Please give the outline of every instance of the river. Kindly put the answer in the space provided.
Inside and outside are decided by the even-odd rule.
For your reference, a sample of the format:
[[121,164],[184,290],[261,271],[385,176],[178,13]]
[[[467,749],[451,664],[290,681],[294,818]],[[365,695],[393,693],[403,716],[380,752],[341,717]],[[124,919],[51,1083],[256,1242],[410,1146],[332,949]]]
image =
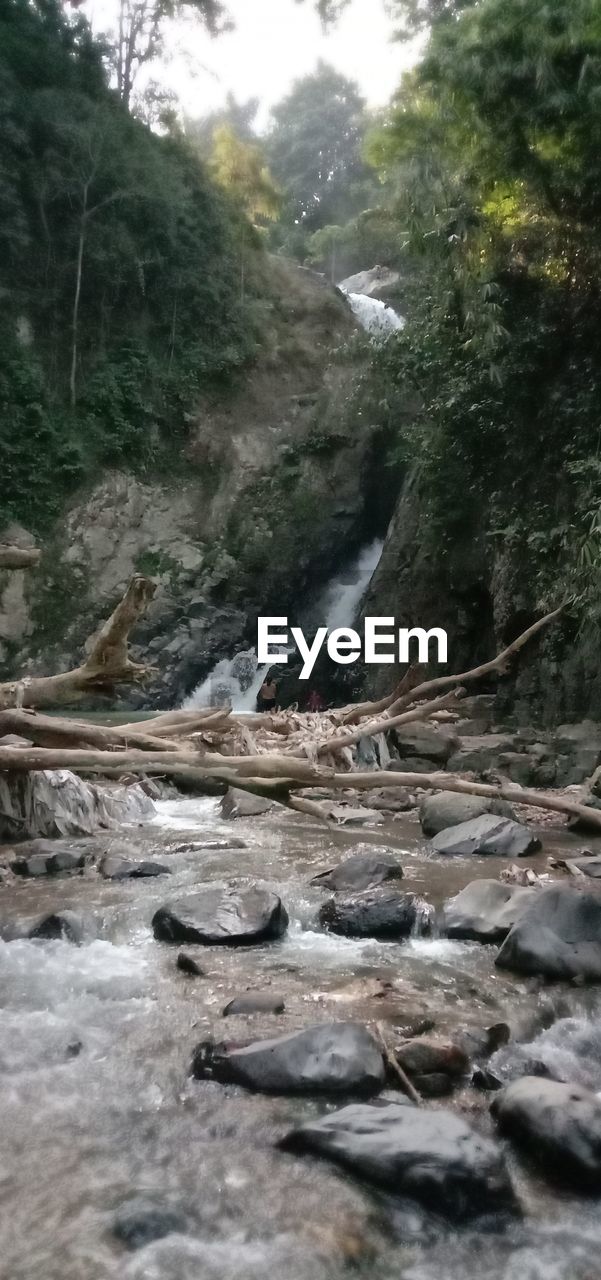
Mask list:
[[[496,859],[441,859],[430,856],[413,818],[386,819],[375,831],[328,830],[283,810],[256,818],[225,822],[214,799],[181,799],[159,802],[153,824],[72,844],[93,855],[123,841],[168,863],[172,876],[131,882],[105,882],[91,864],[82,875],[20,881],[11,875],[2,882],[2,920],[69,906],[85,915],[89,936],[80,947],[64,941],[0,942],[0,1062],[3,1118],[0,1169],[1,1249],[5,1275],[12,1280],[260,1280],[343,1280],[351,1263],[357,1276],[388,1280],[592,1280],[600,1275],[601,1223],[595,1203],[555,1194],[510,1157],[527,1215],[523,1222],[482,1231],[442,1232],[324,1162],[282,1154],[274,1144],[298,1119],[332,1109],[329,1102],[248,1094],[239,1088],[194,1080],[188,1075],[192,1049],[209,1035],[229,1039],[260,1038],[323,1021],[355,1019],[401,1029],[429,1017],[439,1032],[506,1021],[528,1037],[558,1012],[596,1013],[596,991],[544,986],[493,969],[494,949],[436,938],[398,945],[338,938],[321,932],[315,920],[324,891],[308,886],[309,878],[364,842],[397,849],[405,870],[405,884],[436,904],[477,876],[496,876],[504,863]],[[207,975],[192,979],[176,969],[177,948],[154,941],[149,923],[158,905],[205,883],[264,883],[280,893],[291,917],[289,932],[279,943],[247,949],[187,948]],[[181,1229],[130,1254],[110,1231],[114,1215],[133,1193],[157,1197],[183,1217]],[[222,1018],[227,1001],[252,986],[283,994],[285,1015]],[[489,1130],[488,1096],[467,1088],[444,1106],[460,1107],[481,1129]],[[206,848],[207,841],[244,840],[245,848]],[[552,846],[579,845],[573,837],[552,837]]]

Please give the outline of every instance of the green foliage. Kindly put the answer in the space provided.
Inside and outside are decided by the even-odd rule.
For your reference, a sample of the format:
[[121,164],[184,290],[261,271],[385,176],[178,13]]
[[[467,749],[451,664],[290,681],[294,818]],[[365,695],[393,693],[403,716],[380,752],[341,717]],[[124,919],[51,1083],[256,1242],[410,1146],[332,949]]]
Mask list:
[[249,350],[248,328],[240,307],[236,244],[242,217],[212,185],[197,157],[180,137],[159,137],[130,115],[106,85],[102,54],[83,21],[68,22],[55,0],[4,0],[0,12],[0,283],[3,299],[3,339],[0,351],[0,454],[3,482],[0,498],[0,526],[13,515],[38,528],[55,513],[68,489],[99,464],[140,466],[173,456],[172,437],[185,440],[186,422],[199,390],[241,365]]
[[487,536],[490,560],[509,543],[515,560],[521,560],[536,598],[542,605],[567,592],[588,610],[597,610],[601,580],[601,412],[599,275],[601,267],[601,29],[597,7],[588,0],[486,0],[449,15],[443,6],[418,69],[405,78],[388,121],[371,137],[370,154],[388,183],[396,185],[398,220],[409,232],[411,253],[421,257],[419,280],[412,294],[409,326],[373,356],[372,395],[394,413],[410,393],[420,406],[417,422],[400,431],[400,450],[416,467],[426,515],[420,533],[440,562],[463,538]]

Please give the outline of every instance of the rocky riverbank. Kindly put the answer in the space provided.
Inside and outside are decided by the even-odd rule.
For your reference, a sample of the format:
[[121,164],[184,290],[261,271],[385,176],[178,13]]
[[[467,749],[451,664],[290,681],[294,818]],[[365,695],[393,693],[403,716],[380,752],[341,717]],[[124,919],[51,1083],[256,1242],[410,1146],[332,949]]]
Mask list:
[[[171,1280],[285,1273],[297,1280],[338,1280],[351,1262],[361,1274],[427,1280],[444,1276],[481,1280],[483,1249],[492,1280],[521,1276],[582,1280],[591,1275],[601,1240],[590,1192],[599,1186],[598,1114],[601,959],[595,879],[568,875],[558,864],[582,855],[582,841],[562,826],[533,826],[508,811],[467,815],[464,796],[424,796],[418,809],[373,810],[368,823],[327,829],[279,809],[252,816],[222,817],[217,799],[157,800],[154,817],[112,833],[3,847],[0,965],[5,1023],[0,1038],[0,1064],[10,1096],[5,1119],[6,1176],[1,1189],[11,1228],[1,1239],[12,1277],[23,1280],[42,1266],[48,1280],[158,1277]],[[471,825],[472,851],[440,851],[439,835],[464,837]],[[489,844],[527,832],[526,857]],[[407,1079],[421,1105],[407,1097]]]

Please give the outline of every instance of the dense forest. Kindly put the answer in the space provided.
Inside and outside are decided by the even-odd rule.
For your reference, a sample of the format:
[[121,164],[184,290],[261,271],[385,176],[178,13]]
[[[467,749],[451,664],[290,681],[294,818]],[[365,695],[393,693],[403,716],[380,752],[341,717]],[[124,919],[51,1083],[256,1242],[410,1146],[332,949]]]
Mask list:
[[[0,216],[2,311],[0,461],[3,476],[0,515],[40,531],[61,509],[66,494],[106,466],[161,470],[182,466],[188,419],[203,388],[228,387],[261,346],[261,259],[268,251],[313,268],[333,282],[376,263],[397,270],[406,328],[362,353],[362,374],[352,391],[360,411],[382,424],[394,446],[381,467],[400,461],[419,487],[421,545],[441,579],[457,545],[476,539],[490,557],[499,545],[510,549],[527,577],[533,608],[567,593],[595,615],[601,540],[599,225],[601,213],[601,31],[592,0],[484,0],[426,5],[399,0],[393,6],[399,39],[421,34],[420,52],[387,110],[368,108],[355,82],[324,62],[291,87],[260,132],[256,125],[258,102],[229,99],[223,108],[202,119],[187,119],[154,82],[138,92],[135,73],[160,53],[162,28],[179,10],[163,4],[121,5],[121,36],[114,47],[93,36],[83,15],[54,1],[3,0],[0,12]],[[216,39],[228,17],[225,5],[201,3],[197,15]],[[318,6],[325,21],[335,21],[341,4]],[[136,12],[147,25],[123,28]]]

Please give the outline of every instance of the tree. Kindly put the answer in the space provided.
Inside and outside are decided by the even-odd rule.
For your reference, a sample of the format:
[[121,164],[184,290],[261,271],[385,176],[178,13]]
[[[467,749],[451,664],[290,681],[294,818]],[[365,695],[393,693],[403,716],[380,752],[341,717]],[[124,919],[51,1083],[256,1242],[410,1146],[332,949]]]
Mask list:
[[112,34],[115,73],[118,92],[123,102],[129,107],[137,75],[141,68],[157,58],[162,51],[165,29],[169,22],[188,11],[197,15],[210,33],[214,35],[228,25],[224,4],[219,0],[117,0],[116,27]]
[[240,103],[230,91],[222,108],[218,109],[199,119],[185,119],[185,135],[199,151],[204,160],[209,160],[213,149],[216,131],[224,126],[229,127],[240,142],[250,144],[257,144],[257,135],[254,126],[260,103],[258,98],[252,98]]
[[343,223],[369,204],[369,193],[374,189],[373,177],[362,157],[365,103],[356,84],[321,61],[315,73],[296,82],[289,95],[274,109],[272,124],[265,144],[270,168],[287,196],[287,221],[303,223],[311,232],[323,226]]

